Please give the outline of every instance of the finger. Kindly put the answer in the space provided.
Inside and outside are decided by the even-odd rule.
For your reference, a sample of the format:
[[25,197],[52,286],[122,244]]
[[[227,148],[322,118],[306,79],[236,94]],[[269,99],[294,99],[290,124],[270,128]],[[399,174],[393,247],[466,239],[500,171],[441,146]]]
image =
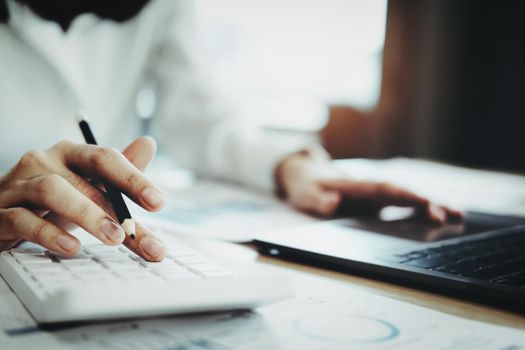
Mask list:
[[326,180],[322,182],[323,187],[330,190],[339,191],[347,198],[352,199],[371,201],[376,202],[384,206],[391,205],[401,206],[405,207],[410,206],[424,207],[428,206],[429,201],[425,198],[413,193],[409,191],[393,185],[385,183],[378,183],[362,181],[357,181],[345,179],[336,179],[334,180]]
[[336,210],[341,200],[341,196],[338,192],[326,190],[316,184],[310,184],[307,189],[296,195],[291,192],[289,199],[291,204],[299,210],[308,212],[316,215],[327,216],[332,215]]
[[340,193],[333,191],[327,191],[323,190],[317,193],[317,198],[315,199],[317,202],[315,209],[317,213],[323,216],[330,216],[334,214],[339,206],[341,201],[341,197]]
[[154,157],[156,153],[156,143],[154,139],[148,136],[143,136],[138,138],[129,145],[126,148],[122,153],[135,167],[141,171],[145,170]]
[[429,203],[426,207],[422,208],[422,213],[424,217],[435,223],[442,224],[448,221],[452,221],[455,222],[463,220],[464,215],[462,212],[454,209],[451,209],[445,206],[440,206],[433,203]]
[[[156,143],[154,139],[148,136],[141,136],[130,144],[126,148],[122,153],[136,168],[143,172],[147,167],[156,154]],[[100,181],[92,180],[91,183],[98,188],[103,190],[104,189],[103,185]]]
[[464,214],[462,211],[454,209],[448,207],[444,207],[447,214],[448,219],[452,220],[453,221],[459,221],[463,220],[464,216]]
[[426,218],[430,221],[439,224],[446,222],[447,218],[447,214],[445,210],[441,207],[433,203],[429,203],[426,207],[423,208],[423,213]]
[[[64,167],[60,173],[60,175],[64,178],[76,189],[102,209],[106,213],[115,219],[117,219],[116,215],[114,211],[111,202],[107,198],[106,193],[99,188],[95,186],[84,178]],[[52,214],[50,217],[54,221],[60,222],[62,219],[54,218]]]
[[7,216],[10,215],[9,210],[11,209],[7,208],[5,209],[0,209],[0,241],[2,241],[2,243],[9,241],[14,241],[18,239],[19,240],[20,238],[16,232],[8,229],[8,225],[7,224],[10,218]]
[[28,209],[18,207],[0,210],[0,232],[12,232],[21,239],[39,244],[48,249],[70,256],[76,254],[80,248],[80,243],[78,239],[51,223],[43,219]]
[[77,227],[77,225],[73,222],[52,212],[50,212],[44,216],[40,216],[42,217],[46,220],[56,225],[66,231],[70,231]]
[[161,261],[165,258],[166,254],[166,247],[163,242],[158,239],[150,230],[143,225],[136,223],[136,236],[134,240],[132,240],[127,236],[124,243],[127,247],[138,255],[149,261]]
[[[85,179],[67,169],[63,170],[63,177],[77,189],[106,213],[116,221],[119,221],[111,203],[107,198],[105,192],[94,186]],[[49,213],[46,217],[47,218],[61,227],[70,227],[71,221],[53,213]]]
[[83,176],[102,179],[109,182],[118,188],[130,198],[147,210],[154,211],[161,209],[164,204],[164,199],[161,193],[152,182],[145,177],[123,154],[113,149],[92,145],[79,145],[68,142],[62,142],[54,147],[63,155],[63,162],[70,168],[77,169]]
[[82,194],[65,179],[58,175],[50,174],[48,175],[40,176],[19,184],[19,192],[22,193],[22,199],[37,207],[46,209],[76,224],[95,236],[105,243],[111,245],[121,244],[124,239],[125,234],[121,227],[103,210],[92,201]]

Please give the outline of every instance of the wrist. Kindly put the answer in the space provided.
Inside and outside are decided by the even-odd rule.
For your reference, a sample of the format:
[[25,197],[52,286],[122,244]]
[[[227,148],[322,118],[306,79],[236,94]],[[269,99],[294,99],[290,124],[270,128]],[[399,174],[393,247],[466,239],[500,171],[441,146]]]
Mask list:
[[292,154],[287,157],[276,166],[274,173],[275,193],[280,198],[286,198],[288,194],[288,189],[290,186],[290,182],[298,179],[303,176],[308,175],[308,168],[324,168],[330,164],[330,157],[326,151],[320,147],[311,147]]

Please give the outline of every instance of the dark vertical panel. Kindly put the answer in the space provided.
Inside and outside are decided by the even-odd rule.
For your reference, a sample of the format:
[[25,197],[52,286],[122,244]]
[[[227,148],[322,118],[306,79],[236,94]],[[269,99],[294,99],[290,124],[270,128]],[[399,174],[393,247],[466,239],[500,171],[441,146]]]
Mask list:
[[461,0],[420,1],[408,0],[390,0],[388,18],[391,23],[403,23],[395,26],[389,24],[385,47],[384,77],[382,95],[376,127],[382,141],[376,155],[381,156],[403,155],[425,157],[473,166],[525,171],[525,57],[525,3],[517,1]]
[[[447,34],[455,36],[455,46],[449,50],[455,58],[457,77],[448,82],[458,84],[455,89],[456,95],[449,95],[451,128],[457,130],[453,138],[453,147],[448,146],[446,154],[451,160],[475,166],[493,167],[525,170],[525,158],[523,154],[525,146],[525,8],[521,1],[483,1],[467,1],[449,2],[453,10],[444,23],[450,25],[453,30]],[[442,139],[445,146],[447,139]],[[447,83],[442,88],[447,89]]]
[[6,22],[8,18],[8,14],[7,5],[5,1],[6,0],[0,0],[0,23],[2,22]]

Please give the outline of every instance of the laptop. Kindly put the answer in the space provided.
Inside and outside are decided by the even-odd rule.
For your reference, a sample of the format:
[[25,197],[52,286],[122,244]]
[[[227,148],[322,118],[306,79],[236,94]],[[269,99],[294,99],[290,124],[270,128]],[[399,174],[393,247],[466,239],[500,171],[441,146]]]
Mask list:
[[472,212],[467,212],[464,221],[437,226],[412,218],[403,218],[395,220],[384,220],[377,218],[344,218],[262,233],[256,237],[255,243],[261,253],[298,262],[312,264],[337,270],[425,289],[525,313],[525,219]]

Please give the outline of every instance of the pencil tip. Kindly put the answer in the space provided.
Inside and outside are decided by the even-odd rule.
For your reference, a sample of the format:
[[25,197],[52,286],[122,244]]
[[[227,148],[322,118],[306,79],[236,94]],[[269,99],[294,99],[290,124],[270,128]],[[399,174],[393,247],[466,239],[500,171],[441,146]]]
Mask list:
[[132,239],[135,239],[136,235],[136,227],[135,223],[133,219],[126,219],[122,222],[121,226],[126,234],[127,235]]

